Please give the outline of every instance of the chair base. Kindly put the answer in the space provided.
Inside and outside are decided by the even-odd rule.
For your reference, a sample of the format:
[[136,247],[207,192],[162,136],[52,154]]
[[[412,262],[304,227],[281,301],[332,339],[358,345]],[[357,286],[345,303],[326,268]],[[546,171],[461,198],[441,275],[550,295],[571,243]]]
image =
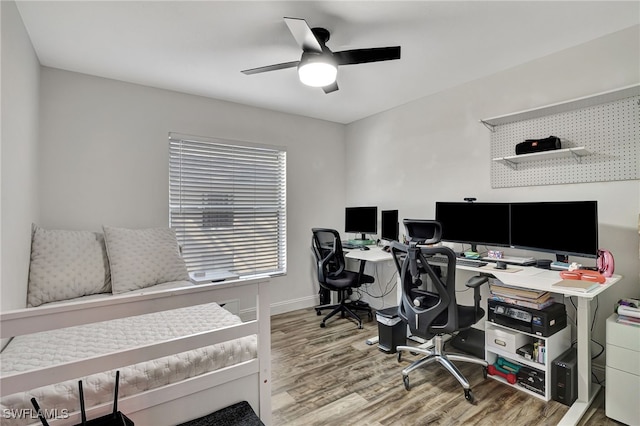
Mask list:
[[474,363],[483,366],[483,376],[486,380],[487,375],[488,361],[471,356],[462,354],[446,353],[443,350],[444,341],[442,335],[436,335],[433,339],[433,346],[427,348],[408,346],[397,346],[398,356],[398,362],[402,361],[402,352],[407,351],[426,355],[418,360],[417,360],[402,370],[403,382],[406,390],[410,390],[409,377],[409,373],[420,367],[436,362],[440,363],[444,367],[457,379],[464,389],[465,397],[470,403],[475,404],[475,400],[468,381],[452,361],[461,361]]
[[339,313],[342,318],[349,317],[357,321],[359,329],[362,329],[362,320],[354,311],[363,311],[368,313],[369,321],[373,318],[371,307],[365,302],[358,301],[347,303],[344,297],[339,304],[329,305],[323,305],[315,307],[317,315],[321,315],[321,310],[332,309],[330,313],[324,317],[320,325],[321,328],[326,327],[326,321],[332,317]]

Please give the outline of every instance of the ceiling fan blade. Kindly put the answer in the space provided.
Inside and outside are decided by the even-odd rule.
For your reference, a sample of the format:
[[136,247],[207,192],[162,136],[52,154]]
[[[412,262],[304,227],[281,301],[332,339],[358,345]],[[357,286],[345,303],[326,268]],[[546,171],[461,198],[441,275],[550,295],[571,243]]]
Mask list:
[[283,63],[267,66],[250,69],[240,71],[246,75],[255,74],[265,72],[279,70],[288,68],[297,67],[300,61],[293,61],[291,62]]
[[339,90],[337,82],[334,82],[333,84],[326,86],[322,87],[322,88],[325,93],[326,94]]
[[304,19],[296,18],[291,18],[285,17],[284,19],[292,34],[303,51],[307,52],[308,51],[322,53],[322,47]]
[[365,63],[400,59],[401,47],[399,46],[395,46],[393,47],[372,48],[364,49],[358,49],[342,51],[332,53],[339,66],[340,65],[344,65]]

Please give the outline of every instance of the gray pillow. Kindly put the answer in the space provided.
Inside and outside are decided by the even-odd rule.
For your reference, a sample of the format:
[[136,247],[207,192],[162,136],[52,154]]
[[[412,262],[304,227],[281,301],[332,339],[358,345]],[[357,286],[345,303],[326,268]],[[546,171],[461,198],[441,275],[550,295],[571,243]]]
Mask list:
[[169,228],[127,229],[103,226],[104,234],[111,272],[113,294],[125,292],[171,281],[190,280],[185,263],[180,254],[179,247],[174,230]]
[[32,239],[27,300],[27,306],[35,307],[45,303],[71,299],[83,296],[111,291],[110,271],[106,254],[104,239],[101,233],[85,231],[59,230],[46,230],[34,224],[32,231]]

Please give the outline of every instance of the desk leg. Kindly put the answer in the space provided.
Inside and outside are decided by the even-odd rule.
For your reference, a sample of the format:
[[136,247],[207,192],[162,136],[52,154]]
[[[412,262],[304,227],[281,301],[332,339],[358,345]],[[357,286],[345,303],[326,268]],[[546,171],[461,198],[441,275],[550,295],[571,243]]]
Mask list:
[[[358,279],[360,280],[364,273],[366,262],[365,260],[359,260],[359,274]],[[375,336],[367,339],[365,342],[368,345],[373,345],[377,344],[379,340],[379,336]]]
[[358,278],[360,281],[362,276],[363,276],[365,269],[366,261],[364,260],[359,260],[359,274]]
[[576,425],[588,409],[600,390],[600,386],[591,382],[591,353],[590,349],[591,335],[590,321],[591,315],[591,299],[582,297],[578,297],[577,316],[577,352],[578,374],[578,397],[577,399],[559,423],[561,425]]

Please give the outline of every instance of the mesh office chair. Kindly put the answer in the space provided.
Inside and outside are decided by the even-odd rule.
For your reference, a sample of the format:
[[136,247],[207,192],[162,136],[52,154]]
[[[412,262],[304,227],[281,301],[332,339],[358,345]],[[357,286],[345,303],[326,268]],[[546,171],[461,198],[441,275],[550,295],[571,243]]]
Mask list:
[[318,280],[321,287],[338,293],[340,303],[334,305],[330,304],[316,306],[317,315],[321,315],[321,311],[327,309],[333,310],[322,320],[320,327],[324,328],[328,319],[339,313],[343,319],[346,315],[358,321],[358,328],[362,329],[362,319],[353,311],[367,311],[370,321],[373,317],[371,309],[368,304],[360,302],[351,302],[348,296],[352,293],[352,289],[360,286],[365,283],[374,283],[374,278],[368,275],[346,270],[346,265],[339,233],[335,229],[319,228],[312,228],[312,248],[316,259]]
[[[427,340],[432,339],[434,347],[426,349],[409,346],[397,346],[398,361],[402,361],[402,352],[406,351],[426,355],[402,370],[403,381],[406,389],[410,390],[409,373],[418,368],[437,361],[443,366],[457,379],[464,389],[465,398],[472,403],[476,403],[469,383],[452,361],[462,361],[475,363],[483,366],[483,375],[486,379],[488,365],[487,361],[468,355],[443,352],[443,335],[457,332],[469,328],[484,316],[484,311],[480,306],[480,286],[489,280],[485,276],[475,276],[467,281],[466,286],[474,289],[474,306],[461,306],[456,303],[455,281],[456,261],[455,253],[449,248],[444,246],[432,247],[418,247],[418,245],[433,244],[440,241],[441,227],[439,222],[427,220],[404,220],[410,244],[404,245],[397,242],[392,243],[392,254],[401,279],[402,296],[398,311],[400,316],[409,326],[412,334]],[[428,259],[433,256],[445,256],[447,260],[447,270],[446,279],[442,278],[436,266],[429,265]],[[420,273],[427,273],[432,289],[421,289]]]

